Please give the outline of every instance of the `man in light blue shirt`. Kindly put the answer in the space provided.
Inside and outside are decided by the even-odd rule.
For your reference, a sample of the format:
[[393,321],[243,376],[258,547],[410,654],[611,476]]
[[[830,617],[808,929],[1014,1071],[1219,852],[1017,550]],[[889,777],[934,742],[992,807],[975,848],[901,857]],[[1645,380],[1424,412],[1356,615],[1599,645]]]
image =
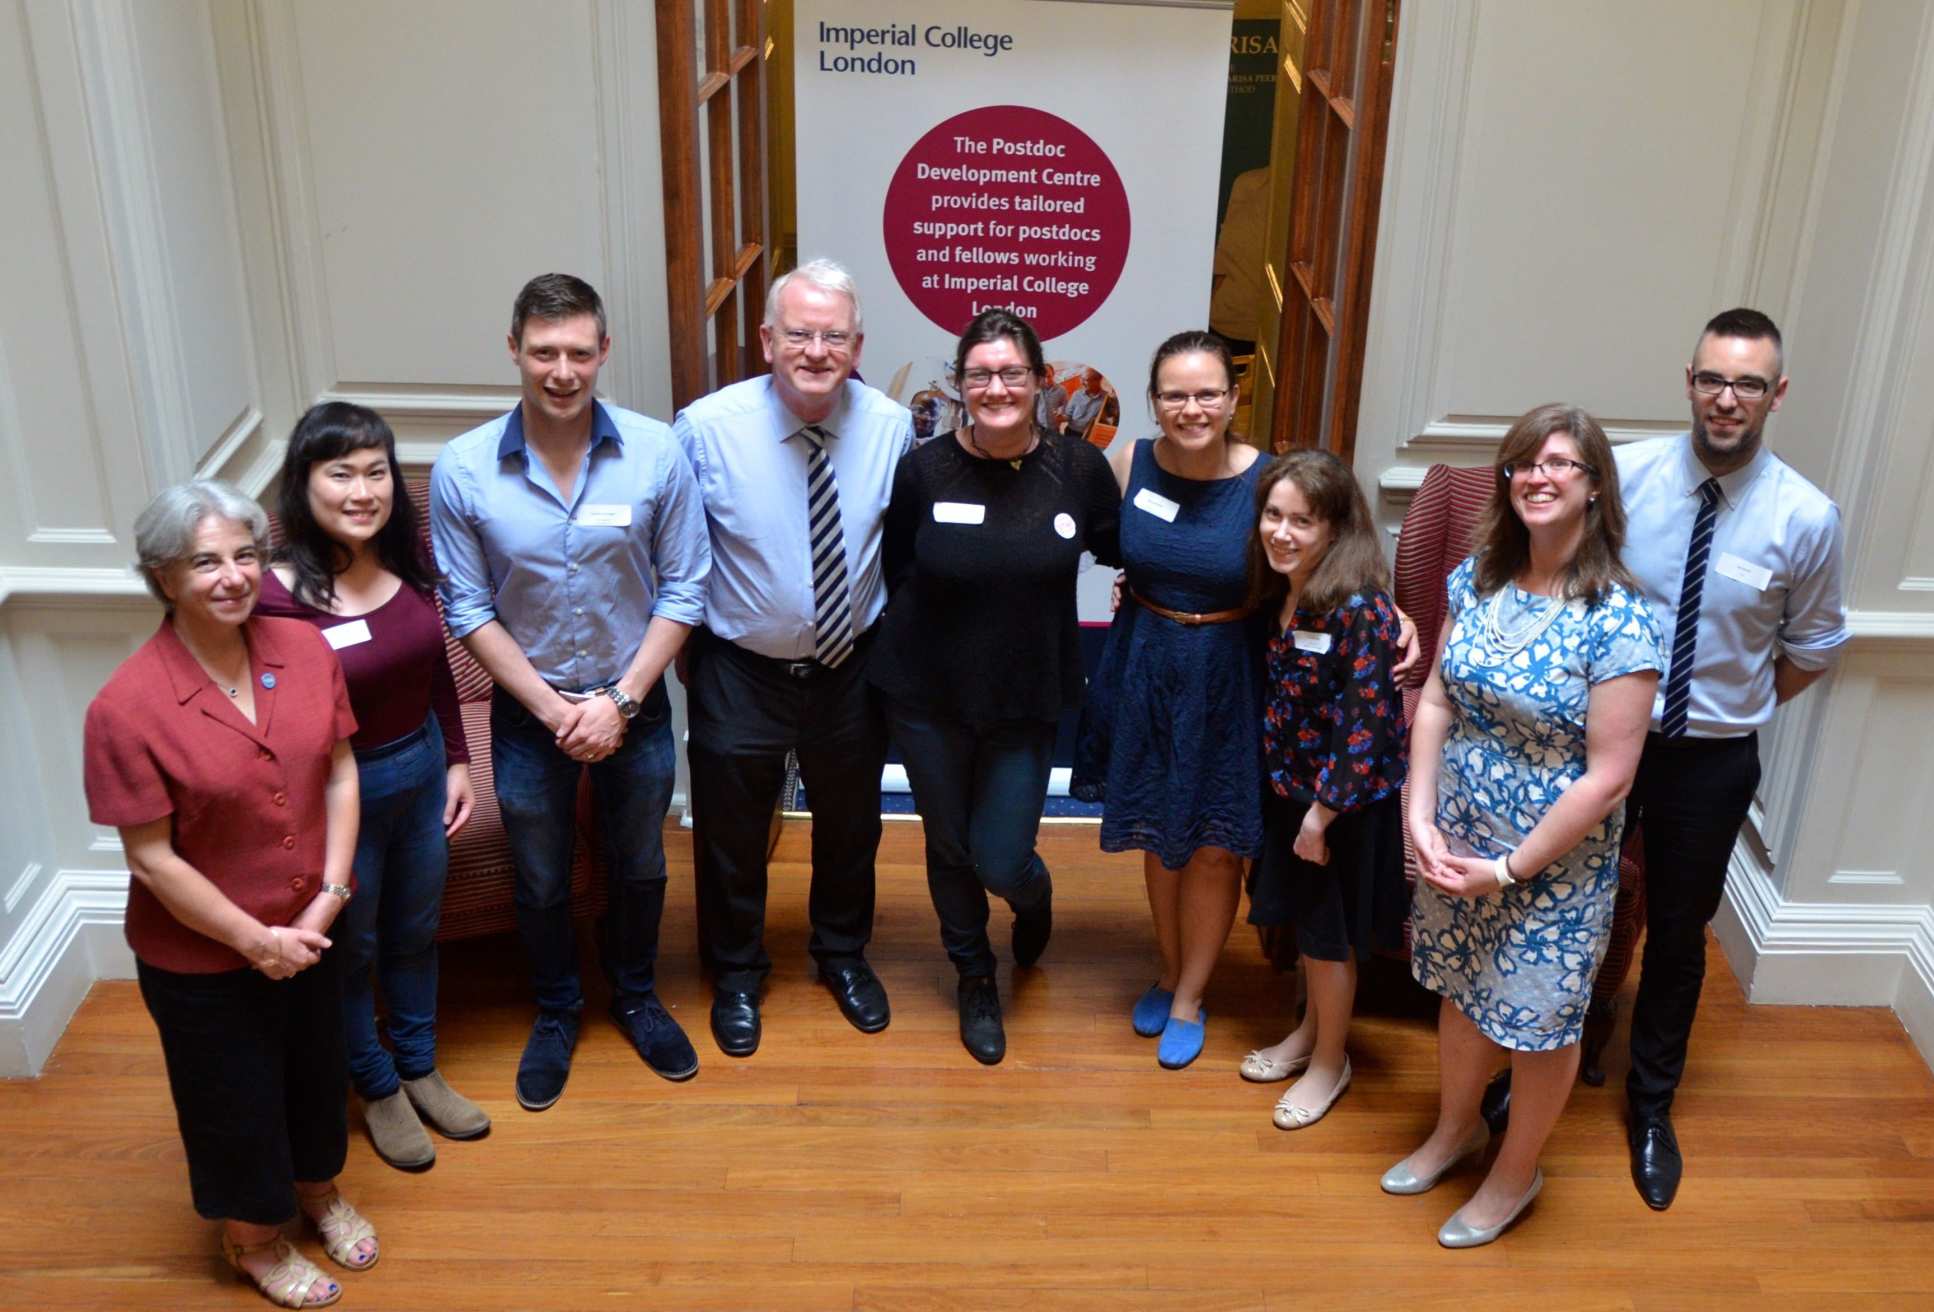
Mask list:
[[1780,332],[1767,315],[1739,308],[1714,317],[1702,332],[1685,375],[1693,422],[1688,434],[1622,446],[1615,454],[1628,525],[1623,558],[1651,603],[1672,653],[1627,806],[1626,824],[1643,827],[1647,937],[1632,1024],[1628,1130],[1633,1180],[1645,1202],[1661,1211],[1672,1203],[1684,1166],[1668,1112],[1681,1077],[1705,968],[1707,927],[1721,901],[1730,856],[1760,778],[1757,732],[1784,703],[1825,675],[1848,636],[1842,599],[1840,516],[1832,500],[1762,445],[1765,424],[1788,388]]
[[610,861],[608,910],[603,921],[603,965],[613,984],[612,1017],[656,1073],[675,1081],[696,1073],[697,1054],[655,995],[653,970],[667,878],[662,835],[676,765],[662,674],[701,619],[712,559],[693,475],[666,424],[595,400],[596,377],[611,348],[602,301],[589,285],[569,275],[547,274],[525,285],[514,307],[508,348],[522,378],[522,400],[511,412],[449,442],[435,463],[431,488],[431,522],[447,625],[496,682],[490,717],[495,790],[516,867],[515,913],[533,974],[539,1012],[520,1062],[516,1090],[520,1104],[535,1112],[556,1103],[567,1080],[583,1005],[569,903],[577,793],[588,767]]
[[760,336],[771,375],[731,384],[679,413],[673,429],[691,462],[704,504],[714,560],[701,630],[691,643],[685,667],[702,949],[714,974],[713,1034],[723,1053],[748,1057],[761,1041],[760,990],[772,964],[764,946],[768,823],[780,791],[787,751],[796,751],[813,818],[810,951],[845,1017],[864,1033],[884,1029],[891,1018],[886,992],[863,957],[872,928],[885,732],[882,713],[861,672],[886,597],[880,559],[882,527],[895,467],[913,439],[909,411],[851,376],[863,342],[860,306],[851,276],[829,261],[810,261],[773,283]]

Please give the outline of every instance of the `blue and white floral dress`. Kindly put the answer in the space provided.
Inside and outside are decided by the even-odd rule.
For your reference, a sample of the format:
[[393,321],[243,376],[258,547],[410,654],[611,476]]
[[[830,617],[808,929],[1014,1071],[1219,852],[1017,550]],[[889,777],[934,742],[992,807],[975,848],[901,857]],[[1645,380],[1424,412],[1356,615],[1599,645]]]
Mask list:
[[[1453,714],[1439,775],[1437,825],[1453,848],[1492,858],[1514,849],[1586,767],[1586,714],[1591,686],[1621,675],[1664,668],[1660,630],[1644,599],[1613,585],[1596,606],[1570,600],[1540,634],[1516,652],[1488,637],[1485,619],[1495,600],[1474,590],[1474,559],[1465,559],[1447,580],[1450,628],[1439,674]],[[1623,807],[1616,807],[1570,851],[1543,871],[1516,871],[1521,883],[1476,900],[1444,895],[1419,879],[1413,895],[1411,972],[1418,982],[1453,1001],[1485,1035],[1510,1050],[1552,1050],[1578,1041],[1593,979],[1603,958],[1613,914]],[[1551,600],[1506,584],[1493,628],[1509,636],[1532,628]]]

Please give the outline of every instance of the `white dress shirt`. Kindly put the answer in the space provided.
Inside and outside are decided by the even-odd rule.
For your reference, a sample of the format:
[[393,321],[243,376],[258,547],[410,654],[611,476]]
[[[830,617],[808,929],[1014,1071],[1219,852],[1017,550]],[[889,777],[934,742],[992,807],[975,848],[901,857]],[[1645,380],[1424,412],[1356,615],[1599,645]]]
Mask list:
[[[1840,513],[1832,500],[1764,446],[1746,466],[1718,478],[1721,497],[1700,605],[1688,718],[1689,737],[1740,737],[1768,723],[1775,709],[1774,662],[1781,655],[1803,670],[1825,669],[1848,638],[1842,597]],[[1675,630],[1687,552],[1700,501],[1697,489],[1712,475],[1695,456],[1689,434],[1622,445],[1615,453],[1627,525],[1623,562],[1638,580],[1671,648],[1678,641]],[[1651,720],[1659,728],[1666,680],[1662,679]]]

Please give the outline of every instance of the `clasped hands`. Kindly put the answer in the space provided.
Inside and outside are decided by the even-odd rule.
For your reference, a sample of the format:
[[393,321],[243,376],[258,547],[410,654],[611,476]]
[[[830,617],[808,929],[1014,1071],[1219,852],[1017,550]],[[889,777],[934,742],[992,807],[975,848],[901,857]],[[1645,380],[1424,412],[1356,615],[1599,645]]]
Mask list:
[[322,952],[332,946],[332,941],[321,932],[296,925],[282,927],[268,927],[256,944],[246,955],[251,966],[271,980],[285,980],[320,961]]
[[1492,895],[1500,890],[1494,859],[1453,854],[1434,821],[1412,819],[1408,821],[1420,877],[1432,887],[1449,896],[1476,899]]
[[559,697],[561,709],[557,722],[553,726],[556,745],[574,760],[586,763],[601,761],[615,752],[622,743],[627,726],[626,720],[610,697],[598,693],[578,702]]

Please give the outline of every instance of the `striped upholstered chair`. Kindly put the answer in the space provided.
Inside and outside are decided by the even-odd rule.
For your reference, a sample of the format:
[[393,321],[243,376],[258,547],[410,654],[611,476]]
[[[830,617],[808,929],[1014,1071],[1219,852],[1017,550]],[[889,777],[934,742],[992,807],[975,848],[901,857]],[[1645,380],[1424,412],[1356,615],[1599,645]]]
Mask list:
[[[512,897],[516,877],[495,794],[491,754],[490,705],[494,684],[482,668],[447,630],[444,634],[470,753],[475,806],[471,820],[451,842],[451,856],[438,939],[444,941],[512,931],[516,927]],[[571,875],[571,899],[574,917],[600,914],[605,904],[604,860],[591,821],[592,798],[588,778],[581,783],[578,801],[578,837]],[[424,550],[428,553],[428,479],[414,476],[406,484],[422,530]],[[279,521],[271,514],[271,538],[278,545],[282,537]]]
[[[1491,467],[1464,468],[1432,465],[1404,517],[1395,556],[1394,599],[1415,624],[1424,658],[1403,680],[1406,723],[1413,719],[1447,613],[1447,575],[1470,553],[1475,529],[1491,493],[1493,474]],[[1582,1042],[1580,1077],[1594,1086],[1605,1081],[1599,1057],[1612,1029],[1616,996],[1627,976],[1644,919],[1643,848],[1636,829],[1625,836],[1620,859],[1620,883],[1611,942],[1595,984]],[[1415,856],[1406,825],[1404,840],[1406,876],[1413,885],[1416,878]]]

